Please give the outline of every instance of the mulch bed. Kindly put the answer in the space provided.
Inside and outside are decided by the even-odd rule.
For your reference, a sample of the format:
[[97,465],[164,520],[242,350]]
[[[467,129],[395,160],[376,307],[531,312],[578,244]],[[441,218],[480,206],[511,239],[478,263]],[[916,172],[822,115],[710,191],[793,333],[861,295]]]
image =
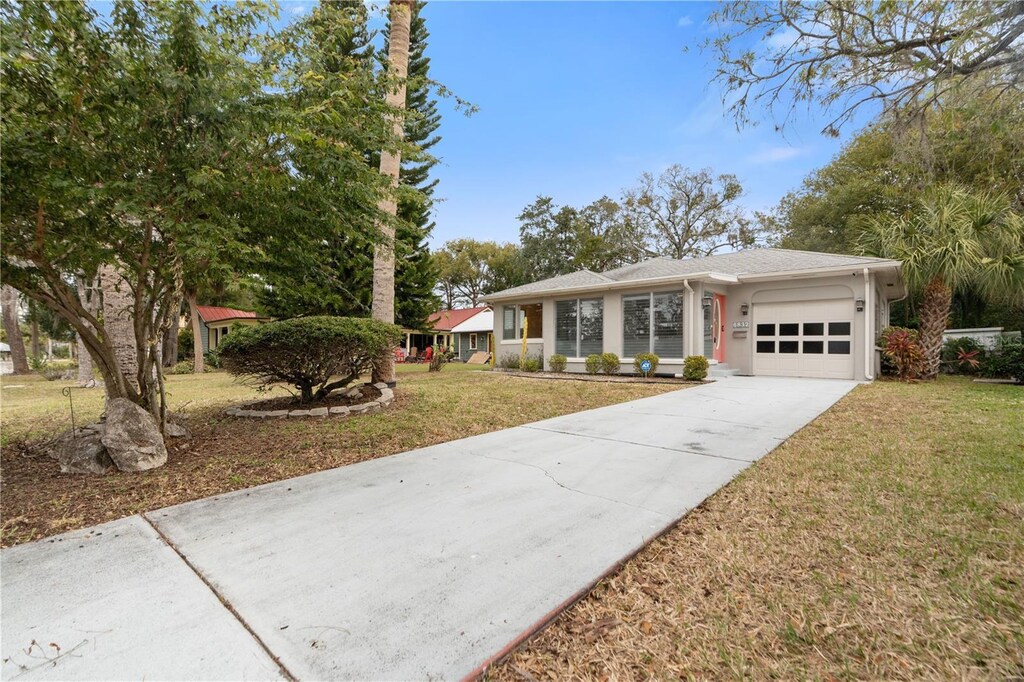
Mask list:
[[655,376],[648,378],[631,375],[607,375],[601,374],[593,375],[578,373],[528,372],[495,368],[495,371],[512,376],[542,379],[597,382],[602,383],[658,384],[676,384],[689,385],[706,383],[702,381],[693,381],[680,378]]
[[313,402],[304,404],[300,403],[298,396],[283,396],[246,404],[244,409],[263,411],[269,411],[289,409],[306,409],[326,407],[352,406],[374,401],[382,395],[380,390],[371,385],[360,385],[361,397],[350,397],[341,392],[332,393],[326,400]]

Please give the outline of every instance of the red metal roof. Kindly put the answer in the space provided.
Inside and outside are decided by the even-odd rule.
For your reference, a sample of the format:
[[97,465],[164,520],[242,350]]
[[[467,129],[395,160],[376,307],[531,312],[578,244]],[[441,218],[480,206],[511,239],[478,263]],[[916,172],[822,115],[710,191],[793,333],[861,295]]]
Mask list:
[[488,309],[487,306],[474,308],[438,311],[430,316],[427,321],[428,328],[438,331],[449,331],[455,326],[483,311]]
[[199,314],[203,321],[208,323],[233,319],[258,319],[256,312],[235,309],[217,306],[196,306]]

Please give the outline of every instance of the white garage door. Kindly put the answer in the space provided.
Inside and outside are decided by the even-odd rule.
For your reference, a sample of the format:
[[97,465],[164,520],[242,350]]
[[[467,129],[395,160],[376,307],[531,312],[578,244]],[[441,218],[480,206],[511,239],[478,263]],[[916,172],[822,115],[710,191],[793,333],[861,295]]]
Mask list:
[[854,375],[853,336],[854,306],[852,299],[757,304],[753,305],[754,341],[753,373],[757,375],[852,379]]

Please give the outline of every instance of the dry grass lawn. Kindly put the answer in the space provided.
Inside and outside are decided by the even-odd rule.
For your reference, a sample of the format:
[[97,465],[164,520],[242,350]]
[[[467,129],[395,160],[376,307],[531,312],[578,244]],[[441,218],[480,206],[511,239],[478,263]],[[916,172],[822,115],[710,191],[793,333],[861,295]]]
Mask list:
[[862,386],[688,516],[488,674],[491,680],[758,679],[1024,679],[1024,387],[973,384],[957,378],[913,385],[883,382]]
[[[222,413],[226,406],[267,397],[236,383],[225,373],[168,377],[171,409],[185,409],[196,438],[175,444],[164,467],[140,474],[113,473],[103,476],[59,474],[58,464],[43,453],[42,442],[70,426],[67,401],[60,393],[67,383],[45,381],[37,377],[4,377],[0,382],[2,429],[0,458],[0,517],[3,547],[161,507],[361,461],[546,418],[674,390],[679,386],[535,381],[483,371],[481,367],[452,364],[439,373],[428,373],[426,365],[401,366],[395,403],[385,412],[342,419],[256,420],[229,418]],[[103,389],[73,389],[77,424],[95,421],[102,411]]]

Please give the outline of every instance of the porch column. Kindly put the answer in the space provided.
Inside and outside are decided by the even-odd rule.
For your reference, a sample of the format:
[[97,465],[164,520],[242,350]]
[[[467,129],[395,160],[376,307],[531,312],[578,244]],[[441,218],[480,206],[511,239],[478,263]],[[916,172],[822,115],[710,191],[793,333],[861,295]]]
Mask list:
[[410,332],[406,334],[406,343],[405,348],[407,355],[411,348],[411,332]]

